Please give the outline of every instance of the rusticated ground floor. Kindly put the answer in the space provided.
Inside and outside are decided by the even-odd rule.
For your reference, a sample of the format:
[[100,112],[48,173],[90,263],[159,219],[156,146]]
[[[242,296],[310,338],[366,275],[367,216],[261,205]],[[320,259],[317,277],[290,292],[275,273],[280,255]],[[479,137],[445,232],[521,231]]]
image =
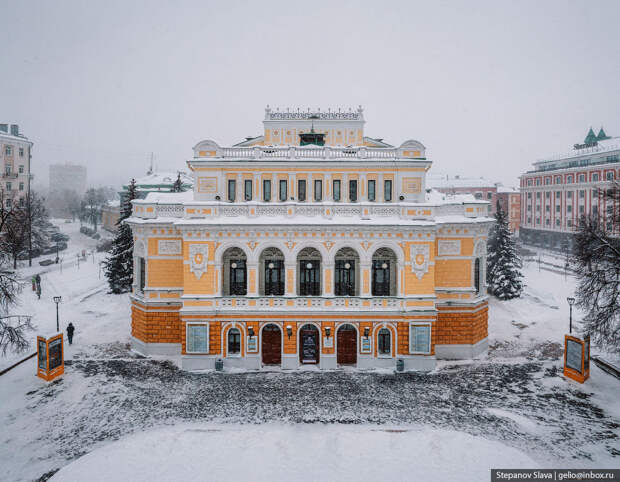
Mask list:
[[363,368],[394,368],[401,359],[405,370],[429,370],[434,368],[436,359],[469,359],[487,350],[488,306],[486,300],[474,305],[457,306],[451,305],[441,306],[436,310],[423,313],[389,313],[371,314],[298,313],[183,313],[180,304],[169,303],[165,306],[148,306],[135,300],[132,306],[132,326],[133,348],[144,355],[181,355],[183,368],[191,370],[216,368],[216,360],[222,360],[224,367],[255,369],[272,366],[294,369],[307,365],[314,365],[326,369],[348,366]]

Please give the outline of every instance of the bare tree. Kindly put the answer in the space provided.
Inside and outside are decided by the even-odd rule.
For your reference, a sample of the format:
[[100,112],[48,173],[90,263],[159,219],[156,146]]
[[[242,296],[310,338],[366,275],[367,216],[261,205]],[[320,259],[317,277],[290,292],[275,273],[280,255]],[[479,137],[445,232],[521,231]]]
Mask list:
[[584,331],[597,345],[620,351],[620,182],[614,181],[609,188],[598,190],[598,196],[610,209],[599,215],[582,217],[576,236],[575,253],[579,283],[577,294],[578,305],[586,311],[584,322]]
[[4,228],[0,242],[0,251],[6,256],[10,256],[13,262],[13,269],[17,269],[17,262],[18,256],[28,247],[28,235],[29,231],[26,219],[26,211],[23,209],[18,209],[13,211],[12,215],[8,218],[4,225]]
[[45,225],[49,219],[45,205],[45,199],[41,197],[35,192],[31,190],[26,196],[25,209],[23,209],[23,216],[28,229],[28,254],[29,266],[32,266],[33,249],[39,251],[46,247],[48,243],[48,236],[45,229]]
[[0,317],[0,352],[4,357],[9,350],[18,353],[22,352],[29,348],[31,339],[26,332],[34,330],[30,316],[7,316],[5,317]]

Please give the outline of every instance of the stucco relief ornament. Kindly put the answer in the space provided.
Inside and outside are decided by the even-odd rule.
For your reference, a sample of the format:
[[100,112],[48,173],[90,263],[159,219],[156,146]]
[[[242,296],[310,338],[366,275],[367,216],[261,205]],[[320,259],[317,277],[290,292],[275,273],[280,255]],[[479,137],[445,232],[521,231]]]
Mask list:
[[200,280],[201,276],[207,271],[208,245],[204,244],[190,244],[189,248],[190,262],[190,271],[195,275],[198,280]]
[[427,273],[429,268],[429,264],[430,250],[429,245],[412,245],[410,248],[410,256],[411,260],[412,270],[416,275],[418,279],[422,279],[423,275]]
[[474,254],[476,256],[485,256],[487,253],[487,246],[486,241],[482,240],[481,240],[476,243]]

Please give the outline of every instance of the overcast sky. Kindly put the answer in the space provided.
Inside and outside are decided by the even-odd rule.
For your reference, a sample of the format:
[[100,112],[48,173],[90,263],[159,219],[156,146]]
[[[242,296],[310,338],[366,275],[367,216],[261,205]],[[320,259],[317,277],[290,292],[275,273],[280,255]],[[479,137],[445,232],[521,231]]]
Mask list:
[[413,137],[425,144],[435,172],[480,176],[509,185],[538,158],[569,150],[574,143],[582,141],[589,127],[604,128],[610,136],[620,135],[620,1],[498,1],[326,1],[220,1],[56,1],[0,0],[0,122],[17,124],[34,143],[33,164],[36,185],[48,187],[48,164],[62,162],[87,164],[90,184],[121,184],[146,172],[152,151],[158,169],[182,170],[194,144],[207,137],[227,146],[247,136],[261,134],[265,106],[313,108],[365,107],[366,134],[396,144]]

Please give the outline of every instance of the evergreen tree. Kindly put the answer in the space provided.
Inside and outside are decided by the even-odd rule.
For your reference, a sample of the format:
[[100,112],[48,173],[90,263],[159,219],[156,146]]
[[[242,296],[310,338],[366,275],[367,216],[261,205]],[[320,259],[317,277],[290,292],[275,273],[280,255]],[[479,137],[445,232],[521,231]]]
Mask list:
[[178,174],[177,178],[174,183],[171,190],[173,192],[183,192],[184,190],[182,181],[180,176],[180,172],[178,172]]
[[137,198],[137,191],[135,181],[133,178],[128,187],[127,191],[123,196],[120,216],[117,223],[118,231],[114,239],[110,253],[104,264],[105,273],[111,292],[117,294],[129,292],[131,290],[133,281],[133,237],[130,227],[123,221],[131,216],[132,212],[132,206],[131,201]]
[[495,216],[496,222],[490,231],[488,245],[487,272],[487,283],[491,294],[502,300],[509,300],[520,296],[523,288],[521,271],[522,263],[519,257],[514,239],[509,229],[506,212],[502,210],[498,202]]

